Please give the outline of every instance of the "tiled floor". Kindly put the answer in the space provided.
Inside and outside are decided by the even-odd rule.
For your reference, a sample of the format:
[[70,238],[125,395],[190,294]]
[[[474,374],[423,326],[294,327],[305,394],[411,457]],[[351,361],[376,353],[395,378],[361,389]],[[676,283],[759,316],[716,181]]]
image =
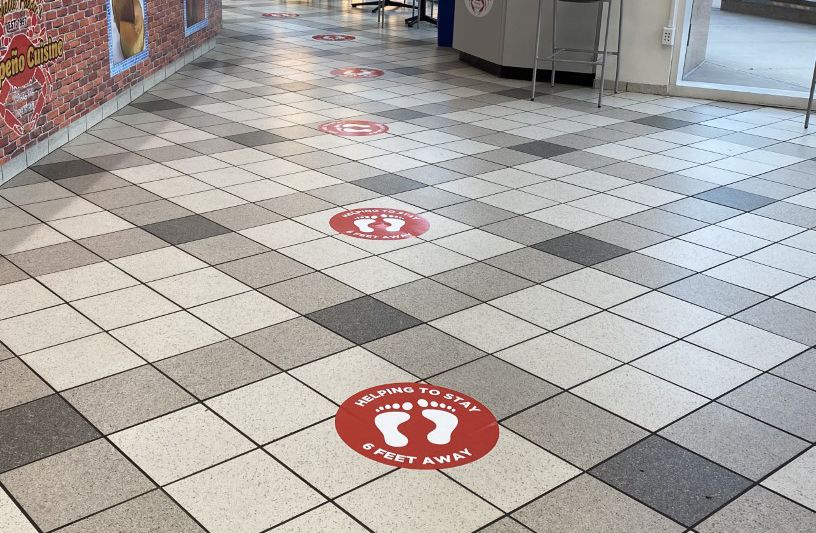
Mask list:
[[[455,53],[435,47],[429,29],[404,29],[396,11],[383,32],[368,11],[350,11],[346,2],[225,1],[225,28],[217,48],[0,189],[0,531],[7,532],[347,532],[758,533],[816,532],[816,230],[816,132],[806,136],[798,112],[638,94],[610,96],[604,109],[594,108],[590,89],[562,86],[531,104],[523,82],[496,79],[458,62]],[[499,443],[489,455],[469,465],[441,471],[396,470],[358,455],[341,441],[333,427],[338,405],[354,392],[384,383],[422,380],[461,391],[485,403],[501,422]],[[372,242],[335,234],[327,220],[348,206],[401,208],[424,215],[432,228],[418,239]],[[346,117],[386,123],[391,132],[370,137],[340,137],[319,133],[318,125]],[[346,65],[380,68],[384,77],[351,81],[328,73]],[[312,34],[354,34],[355,41],[320,42]],[[301,14],[295,19],[262,18],[262,12],[284,10]]]

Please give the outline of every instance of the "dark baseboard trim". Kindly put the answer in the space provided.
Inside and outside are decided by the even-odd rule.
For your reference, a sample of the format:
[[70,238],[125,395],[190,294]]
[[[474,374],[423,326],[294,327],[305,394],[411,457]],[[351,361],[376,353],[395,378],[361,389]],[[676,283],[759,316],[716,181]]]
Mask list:
[[[515,67],[499,65],[481,58],[460,51],[459,56],[461,61],[489,73],[502,78],[524,80],[529,80],[532,76],[532,68]],[[563,83],[573,85],[592,87],[595,79],[595,75],[588,73],[579,73],[564,71],[559,71],[557,75],[557,81]],[[550,69],[539,69],[537,76],[538,81],[549,81],[551,73]]]

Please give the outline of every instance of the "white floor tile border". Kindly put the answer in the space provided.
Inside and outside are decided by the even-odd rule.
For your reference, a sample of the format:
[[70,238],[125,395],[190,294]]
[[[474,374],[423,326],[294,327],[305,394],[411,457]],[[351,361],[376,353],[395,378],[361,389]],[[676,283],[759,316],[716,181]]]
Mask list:
[[215,48],[217,37],[213,37],[175,60],[154,72],[141,81],[136,83],[129,88],[58,131],[39,143],[34,144],[25,149],[23,153],[17,156],[0,166],[0,185],[4,183],[49,154],[88,130],[109,116],[126,106],[156,85],[172,75],[186,65]]

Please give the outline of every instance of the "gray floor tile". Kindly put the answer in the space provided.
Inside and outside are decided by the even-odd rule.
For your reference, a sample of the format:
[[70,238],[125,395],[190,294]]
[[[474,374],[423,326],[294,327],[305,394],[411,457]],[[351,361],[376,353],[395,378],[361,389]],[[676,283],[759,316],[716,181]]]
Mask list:
[[581,231],[580,234],[584,235],[633,251],[647,247],[669,239],[668,235],[663,234],[617,220],[613,220]]
[[39,276],[100,262],[101,258],[74,242],[63,243],[5,256],[15,265],[32,276]]
[[409,328],[420,324],[419,320],[374,298],[367,296],[308,314],[310,319],[357,344],[362,344]]
[[657,510],[686,526],[690,526],[705,518],[750,486],[749,480],[679,447],[659,437],[653,436],[594,468],[590,473],[623,492]]
[[652,209],[623,218],[622,221],[661,233],[672,236],[678,236],[705,227],[707,224],[697,220],[665,211],[660,209]]
[[513,516],[537,533],[623,533],[640,532],[661,533],[682,533],[685,528],[632,499],[611,487],[588,475],[582,475],[516,512]]
[[178,246],[183,250],[209,264],[217,264],[235,260],[269,251],[269,249],[237,233],[228,233],[191,242]]
[[585,266],[590,266],[627,254],[628,250],[600,240],[574,233],[536,244],[534,248]]
[[435,212],[440,215],[470,225],[468,226],[479,227],[515,217],[515,213],[477,201],[472,200],[465,202],[459,203],[438,209]]
[[79,243],[105,259],[109,260],[149,251],[168,246],[167,242],[139,228],[132,228],[123,231],[82,239]]
[[579,264],[533,248],[524,248],[512,252],[491,258],[484,262],[491,265],[535,282],[541,283],[583,268]]
[[235,339],[240,343],[282,369],[286,370],[352,347],[353,344],[336,334],[304,317],[285,322],[244,335]]
[[295,217],[320,211],[333,208],[334,205],[326,201],[304,193],[295,193],[259,202],[258,205],[285,217]]
[[812,442],[816,442],[816,427],[812,423],[816,414],[816,392],[791,382],[765,374],[724,396],[718,401],[732,408]]
[[440,373],[485,355],[482,351],[468,345],[457,339],[427,325],[421,325],[366,344],[365,348],[379,355],[385,359],[415,375],[424,378]]
[[651,288],[657,288],[679,280],[695,273],[693,271],[637,253],[632,253],[598,264],[593,267],[602,271]]
[[310,273],[312,269],[275,251],[268,252],[221,264],[217,268],[223,272],[254,288],[266,286]]
[[816,313],[775,299],[770,299],[746,310],[734,316],[738,320],[807,345],[816,345]]
[[750,211],[764,206],[773,203],[775,199],[730,187],[721,187],[695,195],[696,198],[728,207],[745,211]]
[[199,215],[186,216],[186,217],[169,220],[153,224],[149,224],[143,227],[144,230],[172,244],[180,244],[192,241],[211,237],[229,232],[228,229]]
[[808,447],[808,443],[722,405],[714,403],[708,405],[661,431],[660,435],[681,445],[750,479],[757,480],[763,477]]
[[0,472],[5,472],[90,441],[99,437],[99,432],[79,415],[70,405],[57,395],[50,395],[0,412],[0,430],[4,451],[1,457]]
[[698,197],[690,197],[667,204],[661,206],[660,209],[707,223],[716,223],[741,214],[739,210],[723,205],[702,199]]
[[258,206],[254,204],[245,204],[220,210],[208,212],[202,215],[206,218],[215,222],[233,231],[239,231],[249,228],[279,221],[284,219],[284,217]]
[[816,350],[809,350],[772,370],[771,373],[802,385],[811,389],[816,390]]
[[619,417],[601,409],[569,393],[563,393],[504,421],[504,425],[562,458],[582,468],[587,469],[603,461],[647,436],[647,432]]
[[[558,393],[561,389],[492,356],[488,356],[441,374],[429,380],[431,383],[462,392],[480,400],[489,408],[499,420],[544,400]],[[512,390],[514,394],[507,394],[507,390]]]
[[731,315],[739,312],[766,299],[763,295],[702,274],[698,274],[659,289],[665,293],[724,315]]
[[362,293],[320,272],[313,273],[293,278],[264,287],[261,292],[301,314],[306,314],[342,303],[360,297]]
[[479,301],[467,295],[429,279],[423,279],[383,291],[374,295],[378,299],[398,309],[423,321],[430,321],[478,304]]
[[533,283],[517,276],[482,263],[476,263],[433,276],[434,280],[475,298],[485,301],[493,299],[531,286]]
[[772,531],[776,533],[800,533],[816,529],[816,513],[775,494],[762,487],[755,487],[706,520],[695,528],[699,533],[763,533]]
[[536,220],[526,217],[521,216],[486,225],[480,229],[496,235],[527,245],[531,245],[563,235],[568,234],[567,230]]
[[12,356],[11,352],[6,352],[6,357],[0,355],[0,411],[49,395],[54,391],[47,385],[19,359]]

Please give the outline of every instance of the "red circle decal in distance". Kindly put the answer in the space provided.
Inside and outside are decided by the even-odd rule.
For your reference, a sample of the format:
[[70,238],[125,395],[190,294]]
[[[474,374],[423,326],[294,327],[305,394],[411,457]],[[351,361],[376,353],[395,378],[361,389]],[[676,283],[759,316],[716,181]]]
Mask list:
[[333,76],[338,76],[357,79],[376,78],[384,75],[384,71],[377,69],[373,69],[353,67],[349,67],[347,68],[343,68],[335,69],[330,72]]
[[356,238],[370,240],[401,240],[419,236],[425,233],[430,227],[430,223],[422,216],[398,209],[378,208],[360,208],[339,213],[333,216],[329,222],[331,227],[336,231],[341,234]]
[[335,419],[336,431],[346,444],[365,457],[393,467],[428,470],[456,467],[476,461],[491,451],[498,441],[499,429],[495,416],[482,404],[469,396],[447,388],[415,383],[393,383],[369,388],[352,396],[341,405]]
[[349,41],[354,40],[357,38],[351,35],[337,34],[319,34],[312,37],[314,40],[327,41]]
[[325,133],[340,136],[369,136],[376,135],[388,132],[389,129],[387,125],[370,121],[346,119],[326,123],[319,126],[319,130]]

